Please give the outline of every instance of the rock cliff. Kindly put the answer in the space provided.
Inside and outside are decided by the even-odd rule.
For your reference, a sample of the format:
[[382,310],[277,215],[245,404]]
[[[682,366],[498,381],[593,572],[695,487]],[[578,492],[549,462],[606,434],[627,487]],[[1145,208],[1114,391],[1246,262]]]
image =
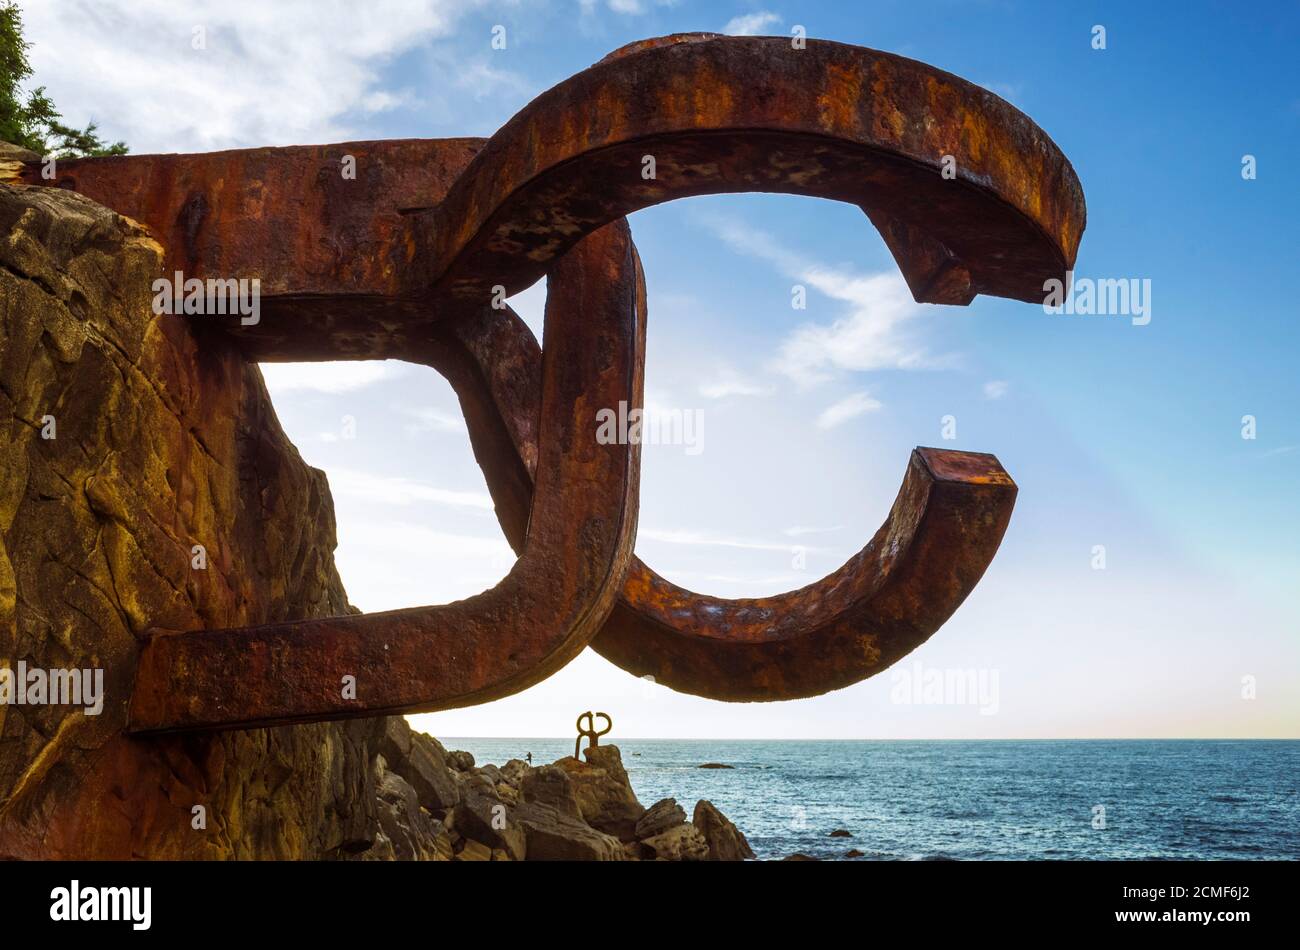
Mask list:
[[529,859],[743,858],[743,837],[705,801],[697,807],[692,825],[679,807],[659,809],[651,836],[637,834],[643,814],[613,745],[536,770],[518,762],[482,767],[391,718],[142,740],[123,735],[138,640],[150,629],[192,630],[328,615],[351,610],[333,561],[336,528],[325,474],[306,465],[280,427],[260,374],[226,339],[192,318],[151,313],[151,284],[162,272],[162,249],[143,227],[75,193],[53,188],[0,185],[0,668],[103,671],[103,707],[95,715],[82,703],[0,701],[0,858]]

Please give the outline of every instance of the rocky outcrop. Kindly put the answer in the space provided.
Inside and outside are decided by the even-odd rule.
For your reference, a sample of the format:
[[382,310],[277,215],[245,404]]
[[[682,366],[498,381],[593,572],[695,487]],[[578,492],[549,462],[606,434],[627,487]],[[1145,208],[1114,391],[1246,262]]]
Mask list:
[[146,739],[123,735],[138,643],[154,628],[183,632],[351,612],[333,561],[336,528],[325,474],[306,465],[280,427],[258,369],[200,318],[152,314],[152,283],[161,271],[162,249],[142,227],[69,190],[0,185],[0,666],[102,672],[102,705],[0,702],[0,858],[455,860],[682,858],[710,854],[707,835],[683,820],[641,840],[636,826],[643,813],[614,745],[535,769],[518,760],[478,768],[469,752],[447,750],[397,717]]
[[638,820],[635,826],[635,836],[639,839],[649,838],[686,822],[686,814],[674,798],[667,798],[655,803]]
[[41,156],[31,150],[5,142],[0,141],[0,183],[18,183],[21,179],[21,174],[26,163],[40,160]]
[[137,643],[151,627],[185,630],[341,613],[350,609],[332,559],[336,530],[325,475],[305,465],[281,429],[258,371],[224,341],[188,319],[151,314],[151,284],[161,271],[162,249],[142,227],[76,194],[61,189],[0,186],[0,663],[37,668],[102,670],[104,703],[97,716],[74,704],[0,705],[0,858],[316,858],[368,850],[380,829],[373,748],[382,720],[139,741],[122,735]]
[[645,811],[633,792],[616,746],[594,746],[585,750],[586,763],[570,757],[555,763],[566,770],[573,783],[576,797],[583,819],[592,826],[625,842],[636,841],[636,824]]
[[708,800],[700,800],[695,808],[692,820],[695,827],[699,830],[707,845],[709,859],[716,861],[737,861],[756,858],[743,833]]
[[[436,739],[412,732],[401,718],[387,722],[383,743],[388,750],[410,749],[413,756],[423,744],[437,749],[444,776],[458,787],[457,803],[448,807],[431,807],[404,778],[412,772],[409,760],[390,763],[380,756],[378,796],[382,805],[394,806],[386,813],[381,806],[381,857],[438,859],[475,860],[614,860],[743,860],[754,856],[741,832],[707,800],[697,804],[693,823],[674,799],[664,799],[647,809],[639,803],[624,770],[617,745],[587,750],[587,763],[569,757],[534,768],[519,760],[458,770],[449,763],[466,760],[454,751],[446,753]],[[604,820],[617,811],[626,814],[639,813],[624,839],[593,825],[589,816]],[[589,806],[584,812],[583,789]],[[626,818],[613,823],[621,828]]]

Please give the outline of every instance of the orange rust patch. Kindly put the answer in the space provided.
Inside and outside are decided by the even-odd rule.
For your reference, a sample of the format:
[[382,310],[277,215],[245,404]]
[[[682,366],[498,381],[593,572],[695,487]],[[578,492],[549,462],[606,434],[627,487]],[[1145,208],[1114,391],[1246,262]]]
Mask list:
[[829,131],[839,131],[855,129],[860,125],[859,108],[862,95],[862,74],[853,68],[832,64],[827,71],[825,84],[818,100],[820,124]]

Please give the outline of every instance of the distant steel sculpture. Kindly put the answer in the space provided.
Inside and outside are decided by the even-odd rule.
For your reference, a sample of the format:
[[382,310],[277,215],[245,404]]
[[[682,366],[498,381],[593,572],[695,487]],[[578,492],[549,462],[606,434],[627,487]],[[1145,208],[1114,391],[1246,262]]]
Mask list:
[[[727,601],[683,590],[634,557],[639,457],[636,445],[598,445],[595,420],[600,408],[641,405],[646,319],[644,279],[624,215],[675,198],[723,192],[784,192],[858,204],[881,233],[917,301],[966,305],[979,293],[1041,303],[1044,282],[1072,269],[1086,217],[1081,185],[1065,156],[1032,121],[995,95],[941,70],[894,55],[833,42],[686,34],[634,43],[540,95],[491,138],[389,141],[63,161],[53,183],[29,164],[26,180],[72,188],[148,225],[165,245],[168,270],[202,278],[258,277],[262,288],[261,321],[254,326],[221,325],[255,361],[403,359],[440,370],[456,388],[503,530],[520,559],[496,588],[454,604],[224,630],[156,631],[141,648],[129,722],[136,733],[234,728],[469,706],[515,693],[556,672],[588,644],[627,671],[681,691],[728,701],[788,700],[841,688],[883,670],[933,635],[974,588],[1001,544],[1017,488],[993,455],[924,448],[914,450],[889,517],[869,543],[836,572],[802,589],[771,597]],[[503,301],[545,275],[549,283],[543,347]]]
[[[589,749],[598,747],[600,737],[609,733],[612,729],[612,719],[606,712],[588,712],[581,713],[576,722],[576,726],[578,733],[575,743],[574,758],[580,760],[581,739],[587,738],[589,742]],[[595,728],[595,717],[603,718],[607,724],[600,731]],[[585,719],[586,726],[582,725]]]

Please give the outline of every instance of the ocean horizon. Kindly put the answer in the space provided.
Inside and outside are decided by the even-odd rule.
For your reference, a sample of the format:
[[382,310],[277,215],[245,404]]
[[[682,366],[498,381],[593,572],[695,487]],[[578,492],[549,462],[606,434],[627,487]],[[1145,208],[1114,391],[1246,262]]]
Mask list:
[[[644,805],[673,796],[690,816],[697,799],[709,799],[742,829],[759,859],[780,859],[797,852],[825,860],[973,860],[1074,859],[1100,860],[1241,859],[1292,860],[1300,857],[1300,739],[863,739],[624,739],[611,742],[619,747],[633,787]],[[531,752],[534,766],[573,754],[573,738],[523,737],[503,738],[439,737],[448,749],[466,749],[481,764],[501,764]],[[847,831],[852,837],[831,837],[833,831]],[[701,769],[708,762],[731,768]]]

